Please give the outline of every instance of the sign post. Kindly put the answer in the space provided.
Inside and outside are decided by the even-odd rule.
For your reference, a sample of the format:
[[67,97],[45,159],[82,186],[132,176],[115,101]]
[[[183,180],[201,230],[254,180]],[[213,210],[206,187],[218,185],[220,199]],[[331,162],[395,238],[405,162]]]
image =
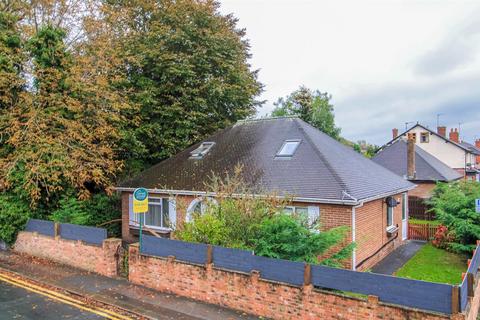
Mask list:
[[480,199],[476,199],[475,201],[476,205],[476,212],[479,213],[480,213]]
[[139,239],[140,253],[142,249],[143,228],[144,220],[144,216],[148,211],[148,191],[144,188],[138,188],[134,190],[133,197],[133,212],[139,215],[139,221],[140,226],[139,235]]

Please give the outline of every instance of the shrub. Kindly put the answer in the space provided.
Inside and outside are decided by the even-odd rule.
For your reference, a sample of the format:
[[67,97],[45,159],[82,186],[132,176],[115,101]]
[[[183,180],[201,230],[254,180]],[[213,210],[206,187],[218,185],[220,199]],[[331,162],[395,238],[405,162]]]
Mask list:
[[449,245],[455,238],[453,232],[449,232],[448,228],[446,226],[440,225],[442,226],[439,226],[435,234],[434,239],[431,243],[436,247],[443,249],[447,249]]
[[[265,219],[262,224],[259,231],[258,237],[255,241],[255,253],[260,256],[297,261],[302,261],[310,263],[319,263],[319,256],[325,254],[329,249],[338,244],[344,239],[348,228],[343,227],[335,228],[322,232],[315,232],[304,226],[298,218],[284,214],[279,214],[269,218]],[[341,266],[341,261],[350,257],[353,246],[349,245],[338,252],[329,258],[321,261],[324,264],[335,266]]]
[[121,232],[121,226],[120,222],[103,224],[114,220],[121,219],[121,211],[118,206],[118,196],[109,196],[105,194],[95,194],[90,199],[84,200],[80,200],[75,196],[70,193],[66,193],[60,200],[58,209],[54,210],[50,217],[53,221],[65,223],[69,223],[81,225],[96,226],[102,225],[102,227],[106,228],[110,236],[120,236]]
[[25,225],[32,213],[30,208],[28,202],[17,195],[6,193],[2,193],[0,196],[0,240],[2,240],[9,244],[14,243],[16,235],[19,230],[23,229]]
[[[318,224],[314,223],[315,230],[308,222],[307,217],[282,214],[282,210],[288,202],[288,199],[279,200],[275,195],[253,196],[253,192],[249,190],[240,178],[240,169],[236,167],[234,177],[227,176],[224,180],[214,177],[209,189],[216,194],[215,202],[206,202],[206,211],[202,214],[196,213],[193,217],[193,221],[180,225],[174,234],[175,238],[186,241],[205,243],[233,248],[254,250],[257,255],[276,258],[313,263],[319,263],[318,256],[322,255],[341,243],[345,238],[348,228],[337,228],[324,232],[318,233]],[[340,262],[351,255],[353,244],[342,247],[328,259],[321,262],[325,265],[340,266]]]
[[476,240],[480,238],[480,214],[475,212],[475,199],[480,198],[480,184],[476,182],[464,181],[446,184],[441,182],[435,188],[433,196],[429,202],[439,221],[450,231],[447,240],[446,248],[452,251],[470,253],[475,248]]

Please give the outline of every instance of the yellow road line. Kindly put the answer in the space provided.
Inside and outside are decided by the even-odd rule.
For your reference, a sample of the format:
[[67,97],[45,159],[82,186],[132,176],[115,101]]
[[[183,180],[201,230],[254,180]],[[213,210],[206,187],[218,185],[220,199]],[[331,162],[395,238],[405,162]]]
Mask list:
[[131,320],[131,318],[103,308],[97,307],[94,308],[86,306],[84,302],[76,300],[63,294],[41,287],[31,283],[26,282],[22,280],[11,277],[4,274],[0,274],[0,280],[15,286],[23,288],[29,291],[43,295],[48,297],[54,300],[73,306],[82,310],[87,311],[99,315],[108,319],[117,320]]

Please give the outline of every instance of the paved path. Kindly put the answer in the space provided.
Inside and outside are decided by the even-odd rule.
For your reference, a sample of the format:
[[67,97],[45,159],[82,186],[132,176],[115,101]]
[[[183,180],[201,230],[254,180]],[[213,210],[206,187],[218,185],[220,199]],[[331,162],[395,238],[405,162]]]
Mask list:
[[25,320],[36,320],[40,319],[51,320],[63,319],[80,320],[93,320],[104,319],[103,317],[84,311],[69,305],[52,300],[42,295],[25,290],[25,289],[13,286],[0,281],[0,320],[14,319]]
[[404,265],[407,261],[411,259],[422,246],[425,245],[425,242],[409,240],[408,242],[395,250],[390,254],[373,267],[371,271],[375,273],[391,275]]
[[0,268],[17,273],[28,278],[36,280],[52,286],[61,288],[90,297],[101,302],[116,305],[122,308],[137,312],[153,319],[168,320],[172,319],[187,320],[217,320],[258,319],[258,318],[218,306],[200,302],[170,294],[155,291],[142,286],[134,285],[123,279],[113,279],[43,260],[35,259],[5,251],[0,251]]

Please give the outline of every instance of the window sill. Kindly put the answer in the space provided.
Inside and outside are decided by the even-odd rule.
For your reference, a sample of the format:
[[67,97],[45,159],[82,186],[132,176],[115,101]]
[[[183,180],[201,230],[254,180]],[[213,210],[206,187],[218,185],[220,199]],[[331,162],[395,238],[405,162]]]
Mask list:
[[[170,228],[166,228],[151,226],[146,226],[146,225],[143,227],[156,231],[164,233],[168,233],[173,231],[174,230]],[[129,227],[133,229],[139,230],[139,225],[134,225],[130,224]]]
[[392,225],[386,228],[386,232],[388,236],[391,236],[397,233],[398,229],[398,227],[394,225]]

